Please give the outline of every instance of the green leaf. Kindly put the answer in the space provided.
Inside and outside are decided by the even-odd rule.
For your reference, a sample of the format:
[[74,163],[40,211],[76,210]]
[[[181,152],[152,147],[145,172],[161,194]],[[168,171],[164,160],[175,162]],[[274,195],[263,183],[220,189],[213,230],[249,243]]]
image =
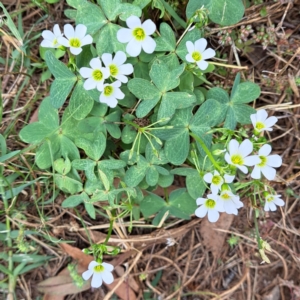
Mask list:
[[116,52],[120,50],[125,52],[125,44],[120,43],[117,39],[116,36],[117,36],[117,32],[121,27],[118,25],[112,23],[108,23],[106,26],[101,29],[98,40],[96,41],[96,45],[97,53],[100,57],[103,53],[111,53]]
[[135,187],[142,181],[146,174],[146,169],[148,169],[144,167],[132,166],[126,172],[124,180],[127,186],[130,187]]
[[89,199],[88,195],[84,192],[78,195],[74,195],[70,196],[63,201],[61,205],[65,208],[70,208],[75,207],[79,205],[85,201],[88,201]]
[[59,153],[60,144],[59,141],[57,134],[56,136],[52,136],[48,141],[48,139],[37,149],[35,157],[35,161],[37,165],[40,169],[46,169],[52,166],[53,162],[60,156]]
[[156,59],[152,65],[150,72],[150,76],[152,80],[158,89],[163,93],[170,90],[175,88],[179,85],[180,81],[179,77],[183,72],[185,67],[185,63],[176,68],[172,70],[170,70],[166,64],[158,59]]
[[96,211],[94,205],[92,203],[84,202],[85,209],[90,217],[93,219],[96,219]]
[[102,168],[113,170],[117,170],[125,167],[126,166],[126,162],[122,160],[119,160],[113,159],[112,158],[108,160],[103,160],[98,163],[98,165]]
[[100,7],[99,6],[94,4],[87,1],[67,0],[67,3],[71,6],[76,8],[77,10],[76,19],[76,23],[79,24],[84,24],[87,28],[87,32],[91,34],[95,33],[107,23],[107,20]]
[[252,101],[259,97],[260,93],[260,88],[257,84],[250,82],[243,82],[237,86],[235,91],[233,95],[233,97],[231,97],[231,102],[234,103],[239,103],[239,104],[251,102]]
[[36,122],[29,124],[23,128],[22,129],[19,134],[22,141],[32,144],[37,144],[44,140],[47,136],[52,135],[55,131],[51,128],[46,127],[45,125],[39,122]]
[[206,189],[205,183],[204,182],[197,171],[198,170],[194,170],[193,174],[186,177],[186,185],[189,195],[194,199],[198,199],[196,198],[202,197]]
[[231,96],[231,99],[234,95],[236,91],[238,86],[240,83],[240,77],[241,77],[240,73],[237,73],[236,77],[235,78],[231,92],[230,98]]
[[10,189],[7,191],[5,193],[4,198],[8,200],[16,196],[27,187],[31,185],[38,180],[33,180],[31,181],[26,183],[15,187]]
[[71,163],[69,159],[68,158],[65,160],[62,158],[60,158],[54,161],[54,167],[55,171],[59,173],[60,174],[65,175],[69,173],[71,169]]
[[244,125],[245,124],[250,124],[251,122],[250,115],[256,113],[256,110],[253,108],[249,106],[245,105],[235,105],[234,107],[234,111],[235,117],[237,121],[238,122]]
[[163,118],[171,118],[174,114],[176,109],[181,109],[186,108],[191,106],[196,102],[196,98],[194,95],[183,92],[170,92],[163,95],[160,107],[159,108],[158,115],[157,119],[160,120]]
[[52,129],[54,130],[58,128],[59,124],[58,110],[56,109],[52,106],[50,97],[46,97],[42,102],[39,108],[38,114],[38,118],[39,122],[45,125],[48,129]]
[[134,0],[132,4],[136,5],[140,7],[142,9],[148,5],[151,1],[152,0]]
[[181,189],[178,189],[174,191],[171,192],[169,200],[170,206],[174,209],[170,209],[170,213],[174,216],[179,218],[190,219],[190,215],[194,213],[197,207],[196,202],[191,196],[187,193],[185,188]]
[[128,88],[137,98],[145,100],[157,98],[160,98],[160,94],[158,89],[152,84],[147,80],[138,78],[133,78],[135,79],[131,79],[128,83]]
[[173,184],[174,179],[174,175],[173,174],[165,175],[167,176],[163,175],[160,174],[159,177],[158,181],[158,185],[164,188],[166,188]]
[[65,192],[72,194],[74,194],[78,193],[82,191],[82,183],[78,181],[64,175],[55,174],[54,177],[54,181],[58,188]]
[[173,29],[166,23],[161,23],[160,28],[160,35],[159,37],[155,39],[156,43],[156,46],[155,51],[175,51],[176,43],[176,41]]
[[179,89],[180,91],[189,92],[193,92],[194,88],[194,76],[192,72],[186,70],[181,74],[180,79]]
[[188,129],[187,129],[174,138],[170,139],[165,142],[165,153],[167,158],[172,164],[177,165],[181,165],[186,160],[187,156],[188,156],[190,143],[189,142],[189,134]]
[[87,92],[83,87],[83,82],[79,81],[74,89],[74,90],[70,99],[69,106],[70,112],[75,119],[77,120],[81,120],[83,119],[89,114],[93,107],[94,101],[93,99]]
[[154,194],[150,193],[141,201],[140,208],[142,213],[145,218],[147,218],[152,215],[156,213],[164,207],[165,207],[165,201],[160,197]]
[[245,8],[243,2],[240,0],[190,0],[187,5],[186,12],[187,18],[190,19],[194,15],[195,11],[203,6],[209,11],[209,17],[214,23],[219,24],[225,26],[236,24],[240,21],[244,14]]
[[[80,170],[84,170],[87,178],[88,178],[89,182],[93,183],[95,182],[99,182],[98,178],[96,177],[94,169],[95,169],[96,164],[97,163],[89,159],[76,159],[72,161],[72,165],[75,169]],[[86,191],[86,188],[85,189]]]
[[106,191],[109,191],[110,189],[110,185],[109,180],[104,171],[100,169],[100,166],[98,169],[98,173],[100,177],[104,187]]
[[83,149],[88,156],[92,159],[98,161],[103,154],[105,150],[106,146],[106,139],[104,135],[104,134],[99,132],[95,137],[96,138],[92,141],[82,137],[78,137],[75,141],[75,143],[79,148]]
[[51,72],[55,77],[55,81],[51,85],[50,92],[50,96],[52,105],[56,108],[60,108],[63,104],[70,93],[77,79],[77,77],[66,67],[64,63],[60,62],[50,51],[47,51],[45,55],[45,59],[48,66]]
[[134,140],[137,134],[137,132],[134,128],[133,126],[127,125],[123,128],[122,132],[121,137],[122,142],[126,144],[131,144]]
[[192,177],[195,173],[195,169],[191,168],[175,168],[170,171],[170,173],[177,175],[183,176],[187,176],[191,175]]
[[157,184],[159,176],[159,174],[155,167],[153,166],[152,166],[148,168],[146,174],[146,181],[149,186],[155,186]]
[[59,135],[60,147],[60,152],[62,156],[66,159],[68,158],[71,160],[77,159],[80,157],[79,152],[76,146],[75,145],[67,136],[63,135]]

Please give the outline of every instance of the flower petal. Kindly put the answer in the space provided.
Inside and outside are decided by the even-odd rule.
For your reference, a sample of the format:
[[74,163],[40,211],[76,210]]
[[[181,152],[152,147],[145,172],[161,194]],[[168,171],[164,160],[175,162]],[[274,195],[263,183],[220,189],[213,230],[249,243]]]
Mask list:
[[156,25],[155,24],[152,20],[148,19],[149,20],[144,21],[142,25],[142,27],[147,35],[150,35],[154,33],[156,29]]
[[124,64],[127,59],[127,57],[125,53],[126,52],[121,51],[117,51],[112,62],[118,66],[120,66]]
[[88,266],[88,270],[92,270],[93,272],[94,267],[99,266],[97,265],[101,265],[99,263],[95,261],[91,261]]
[[272,149],[272,147],[268,144],[266,144],[262,146],[259,150],[258,154],[261,156],[267,156],[271,153]]
[[225,183],[232,183],[235,177],[235,175],[230,175],[226,174],[224,175]]
[[99,288],[102,284],[102,276],[103,272],[99,273],[96,272],[95,274],[94,272],[91,283],[91,287],[95,288]]
[[191,55],[192,54],[188,53],[185,58],[186,58],[187,61],[192,63],[195,62],[195,61]]
[[82,39],[81,40],[81,46],[85,46],[86,45],[91,44],[93,43],[93,39],[91,35],[87,35]]
[[67,39],[63,37],[59,37],[57,40],[59,44],[65,46],[65,47],[69,47],[70,46],[69,41],[68,39],[67,41]]
[[195,48],[194,44],[190,41],[187,41],[186,44],[187,49],[190,54],[194,52]]
[[111,272],[104,270],[106,271],[103,271],[101,275],[102,275],[102,277],[103,281],[107,284],[111,284],[114,280],[114,278]]
[[199,40],[195,41],[195,50],[197,50],[202,54],[207,46],[207,40],[204,38],[200,38]]
[[250,118],[252,122],[254,128],[256,123],[257,121],[257,117],[256,119],[257,115],[256,114],[252,114],[251,113]]
[[232,164],[229,153],[226,153],[224,159],[225,157],[225,159],[228,164]]
[[93,271],[92,270],[88,270],[82,273],[82,277],[84,280],[88,280],[93,274]]
[[114,77],[123,83],[127,83],[128,82],[128,78],[124,75],[120,74],[115,76]]
[[136,57],[141,53],[142,47],[141,43],[135,41],[137,40],[133,39],[130,41],[129,42],[126,47],[126,51],[130,56],[135,57]]
[[213,195],[214,194],[218,194],[219,188],[219,186],[217,185],[211,184],[210,188]]
[[103,262],[102,265],[105,269],[107,271],[112,272],[114,270],[114,266],[111,264]]
[[116,81],[111,84],[111,85],[116,88],[122,87],[121,86],[121,82],[120,81]]
[[69,39],[73,37],[74,37],[75,33],[73,26],[69,24],[65,24],[64,27],[64,35]]
[[95,89],[97,85],[97,82],[92,79],[94,78],[89,78],[83,83],[85,84],[83,86],[85,90],[88,90]]
[[137,16],[133,16],[133,15],[131,16],[126,19],[126,23],[128,27],[128,28],[133,29],[137,27],[141,27],[142,26],[141,21]]
[[206,205],[202,205],[196,209],[195,214],[197,217],[202,218],[206,215],[208,210],[207,209],[205,206]]
[[102,54],[101,58],[103,62],[103,63],[107,68],[111,63],[112,65],[112,54],[110,53],[106,53]]
[[133,39],[132,30],[126,28],[122,28],[118,30],[117,34],[117,38],[119,42],[123,43],[127,43],[131,40]]
[[269,166],[264,166],[266,167],[261,168],[261,171],[266,178],[270,181],[275,179],[276,175],[276,170],[273,168]]
[[104,83],[102,80],[100,83],[99,81],[96,85],[97,90],[101,92],[103,91],[104,87]]
[[278,118],[274,116],[273,116],[269,117],[269,118],[265,120],[265,124],[267,128],[268,126],[268,128],[273,126],[278,120]]
[[249,166],[253,166],[260,163],[261,161],[261,160],[258,155],[254,155],[246,157],[244,159],[244,165]]
[[202,54],[202,59],[209,59],[215,56],[216,54],[215,50],[211,49],[213,48],[209,48],[205,50]]
[[267,165],[271,167],[280,167],[282,164],[282,159],[279,155],[275,154],[276,155],[271,155],[267,157]]
[[216,222],[219,218],[220,215],[219,212],[213,209],[209,209],[211,210],[208,210],[208,220],[212,223]]
[[269,205],[269,209],[272,211],[276,211],[277,209],[277,208],[274,202],[269,202],[268,205]]
[[75,29],[75,36],[79,38],[80,40],[83,39],[83,38],[85,35],[87,31],[87,27],[86,26],[82,24],[78,24]]
[[233,139],[229,142],[228,149],[229,149],[229,153],[230,155],[235,154],[237,153],[239,148],[239,144],[237,140]]
[[119,88],[116,88],[114,93],[114,97],[117,99],[124,99],[125,95]]
[[206,199],[204,198],[197,198],[196,201],[197,205],[201,205],[205,203]]
[[79,72],[82,77],[84,78],[88,78],[92,76],[93,69],[85,67],[81,67],[83,68],[80,68]]
[[55,48],[58,47],[53,45],[53,44],[54,43],[49,40],[44,40],[41,42],[41,46],[47,48]]
[[231,200],[229,201],[224,202],[224,209],[227,214],[232,214],[237,215],[238,212],[237,211],[236,205]]
[[197,66],[198,66],[200,70],[206,70],[209,64],[204,60],[200,60],[202,61],[197,62]]
[[261,177],[261,169],[257,166],[255,166],[251,174],[251,177],[254,179],[260,179]]
[[52,41],[56,38],[54,34],[49,30],[44,30],[42,33],[42,37],[47,40]]
[[142,47],[144,51],[145,52],[149,54],[153,53],[156,47],[156,43],[153,38],[152,38],[148,36],[144,39],[144,40],[142,44]]
[[239,153],[244,157],[248,156],[253,150],[253,146],[252,142],[248,139],[245,140],[240,144],[239,149]]
[[128,75],[132,74],[134,70],[132,64],[128,63],[129,64],[126,64],[119,66],[119,72],[124,75]]
[[267,119],[268,115],[266,111],[267,110],[261,109],[263,110],[258,110],[257,113],[257,121],[261,121],[263,124],[266,119]]
[[53,32],[56,37],[62,36],[62,34],[60,28],[58,24],[55,24],[53,28]]
[[237,168],[241,170],[245,175],[246,173],[247,175],[248,171],[247,167],[243,166],[239,166],[238,164]]
[[98,69],[98,70],[102,68],[102,64],[100,58],[98,57],[91,59],[90,63],[90,67],[91,66],[93,70]]
[[82,52],[82,48],[78,48],[70,47],[70,51],[72,54],[77,55],[81,53]]
[[283,200],[276,196],[275,197],[273,201],[277,206],[284,206],[284,204],[285,204]]
[[212,182],[213,174],[211,173],[206,173],[203,177],[204,181],[208,182],[206,183],[211,183]]

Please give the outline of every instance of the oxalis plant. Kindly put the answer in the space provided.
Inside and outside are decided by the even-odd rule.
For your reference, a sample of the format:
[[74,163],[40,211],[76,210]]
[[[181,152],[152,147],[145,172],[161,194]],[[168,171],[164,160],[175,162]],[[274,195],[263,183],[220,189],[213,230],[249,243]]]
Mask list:
[[[263,217],[265,211],[275,211],[277,206],[285,205],[280,195],[276,194],[269,182],[275,178],[276,170],[282,163],[280,155],[270,155],[272,149],[264,135],[277,121],[276,117],[269,117],[265,110],[257,111],[247,104],[260,97],[260,87],[255,83],[241,80],[241,75],[237,74],[230,93],[219,87],[212,87],[207,76],[219,64],[213,60],[216,53],[212,48],[208,48],[204,30],[209,20],[221,25],[230,25],[238,22],[243,16],[244,8],[241,0],[189,0],[186,11],[188,23],[184,22],[164,0],[151,3],[163,12],[167,9],[178,24],[180,35],[176,34],[169,24],[162,22],[158,29],[153,21],[143,16],[143,9],[152,2],[148,0],[136,0],[131,3],[114,0],[99,0],[95,3],[84,0],[67,0],[68,4],[75,9],[66,9],[65,14],[76,23],[75,27],[69,24],[64,25],[63,30],[56,24],[52,30],[43,31],[40,52],[54,78],[50,88],[50,95],[43,100],[39,109],[38,122],[27,125],[20,131],[20,139],[35,146],[35,164],[49,174],[49,179],[54,181],[53,194],[57,195],[56,189],[60,190],[66,197],[62,204],[65,209],[82,205],[92,219],[102,216],[108,218],[110,225],[105,243],[92,245],[83,251],[96,257],[82,275],[86,281],[92,276],[91,287],[99,287],[104,282],[113,283],[113,266],[103,261],[103,255],[117,255],[121,249],[108,245],[115,221],[121,218],[129,218],[132,230],[133,221],[142,218],[156,226],[161,226],[170,216],[187,220],[194,214],[200,218],[208,217],[209,222],[216,222],[221,213],[238,214],[239,209],[253,209],[258,248],[263,260],[269,262],[264,249],[270,250],[270,246],[259,237],[257,217]],[[186,188],[179,188],[168,194],[168,187],[174,182],[174,175],[185,176]],[[154,192],[157,187],[165,189],[165,197],[160,197]]]

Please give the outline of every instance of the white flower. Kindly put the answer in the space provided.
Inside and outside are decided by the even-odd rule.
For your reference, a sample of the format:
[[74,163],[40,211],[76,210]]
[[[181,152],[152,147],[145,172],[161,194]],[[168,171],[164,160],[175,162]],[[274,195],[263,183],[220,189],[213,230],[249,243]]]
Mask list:
[[276,211],[277,208],[276,205],[278,206],[282,206],[284,205],[284,201],[281,199],[281,195],[274,195],[268,194],[265,198],[265,203],[264,210],[267,211]]
[[104,84],[103,92],[101,94],[99,99],[101,103],[106,103],[109,107],[114,108],[118,103],[117,99],[122,99],[126,96],[125,95],[119,88],[121,86],[121,82],[120,81],[116,81],[111,84]]
[[239,169],[244,173],[247,174],[248,170],[246,166],[252,166],[260,162],[260,158],[256,155],[248,156],[252,151],[253,150],[253,146],[252,142],[248,139],[244,140],[240,145],[237,140],[234,139],[229,142],[229,154],[228,151],[225,155],[225,160],[226,160],[228,164],[236,166]]
[[266,110],[260,110],[255,114],[250,115],[250,116],[253,126],[258,133],[259,133],[265,130],[267,131],[271,131],[274,129],[270,128],[279,120],[274,116],[268,118],[268,114],[267,114]]
[[196,201],[198,206],[199,205],[201,206],[196,209],[195,214],[197,217],[202,218],[207,214],[208,216],[208,220],[211,222],[216,222],[219,218],[219,212],[224,212],[224,209],[221,202],[219,200],[219,196],[217,195],[209,194],[208,196],[207,194],[207,199],[205,198],[198,198]]
[[215,169],[214,174],[210,173],[205,174],[203,178],[206,182],[211,184],[210,187],[211,190],[213,194],[217,194],[221,187],[224,182],[226,183],[230,183],[234,180],[235,176],[226,174],[225,173],[224,178],[220,175],[218,171],[216,171]]
[[58,42],[62,45],[66,47],[70,47],[70,52],[75,55],[77,55],[82,52],[82,47],[86,45],[90,44],[94,41],[90,35],[86,35],[87,28],[86,26],[82,24],[78,24],[75,29],[69,24],[65,24],[67,25],[64,25],[64,33],[66,37],[60,37],[58,38]]
[[125,28],[120,29],[117,33],[117,38],[119,42],[124,43],[128,43],[126,47],[126,51],[130,56],[135,57],[139,55],[142,49],[147,53],[150,54],[154,52],[156,46],[156,42],[149,36],[154,33],[156,29],[155,23],[149,19],[141,23],[141,21],[138,17],[134,16],[130,16],[126,21],[126,23],[129,29]]
[[112,54],[108,53],[104,53],[102,56],[102,60],[105,66],[109,69],[110,73],[111,76],[119,80],[123,83],[127,83],[128,82],[128,78],[123,75],[129,75],[133,73],[133,68],[132,64],[128,63],[129,64],[124,64],[127,58],[125,53],[122,51],[117,51],[114,58],[112,58]]
[[227,214],[233,214],[237,215],[238,214],[238,210],[236,209],[243,207],[243,203],[240,200],[239,196],[233,194],[229,189],[226,189],[220,192],[222,193],[219,195],[219,199],[222,204],[224,209]]
[[62,34],[58,24],[55,24],[53,28],[53,32],[49,30],[44,30],[42,33],[42,37],[45,39],[41,42],[41,46],[43,47],[50,48],[58,48],[60,45],[59,41],[58,43],[58,38],[63,37],[63,34]]
[[111,284],[114,280],[112,273],[113,269],[114,269],[113,265],[103,262],[104,263],[99,263],[95,261],[91,261],[88,267],[88,270],[82,273],[82,279],[87,280],[92,276],[91,286],[94,288],[98,288],[102,285],[102,281],[103,281],[107,284]]
[[104,84],[104,80],[109,77],[109,71],[107,68],[103,67],[102,66],[101,60],[98,58],[93,58],[90,62],[90,64],[91,68],[84,67],[80,68],[80,73],[83,78],[87,78],[87,79],[84,84],[84,89],[89,90],[96,88],[100,91],[104,90],[103,89]]
[[251,174],[251,177],[255,179],[260,179],[261,177],[261,171],[265,177],[269,180],[274,180],[276,175],[276,171],[273,167],[280,167],[282,163],[282,158],[278,155],[277,154],[273,155],[268,155],[270,154],[272,149],[270,145],[266,144],[259,149],[258,156],[260,160],[261,161],[257,164],[256,164]]
[[204,70],[208,67],[208,62],[204,61],[207,59],[214,57],[217,53],[211,48],[205,49],[207,46],[207,41],[204,37],[194,42],[193,44],[190,40],[186,42],[186,48],[187,46],[188,53],[186,56],[186,60],[189,62],[194,63],[194,62],[198,65],[199,69]]

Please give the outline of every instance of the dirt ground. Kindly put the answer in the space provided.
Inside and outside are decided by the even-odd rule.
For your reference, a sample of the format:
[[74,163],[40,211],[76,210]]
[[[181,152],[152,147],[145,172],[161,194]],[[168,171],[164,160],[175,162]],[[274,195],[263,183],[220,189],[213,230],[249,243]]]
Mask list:
[[[283,0],[279,1],[266,1],[262,4],[252,5],[246,11],[245,17],[237,24],[221,30],[213,24],[208,25],[207,37],[211,45],[228,58],[228,64],[238,64],[249,67],[243,74],[244,78],[259,84],[262,91],[260,98],[254,104],[254,108],[263,107],[280,120],[269,134],[274,153],[282,155],[283,163],[273,184],[277,193],[283,195],[286,204],[275,212],[271,212],[259,220],[260,236],[271,245],[273,251],[267,253],[272,263],[262,264],[258,253],[251,207],[243,207],[238,216],[224,215],[213,225],[206,220],[193,217],[189,222],[170,218],[165,227],[157,229],[137,225],[129,235],[127,222],[118,225],[111,240],[112,245],[120,245],[127,250],[113,261],[118,266],[115,277],[120,277],[112,285],[93,290],[86,288],[75,292],[70,280],[57,276],[68,275],[66,268],[68,263],[84,259],[78,250],[89,245],[85,230],[78,218],[80,213],[93,240],[99,242],[104,241],[108,226],[104,219],[91,220],[81,206],[77,211],[60,207],[65,196],[59,195],[54,203],[43,204],[44,218],[40,217],[38,207],[34,202],[32,194],[48,198],[49,189],[36,184],[34,189],[26,189],[18,198],[17,206],[19,210],[11,221],[12,229],[37,230],[40,235],[28,235],[25,241],[34,247],[34,254],[53,256],[48,262],[19,276],[16,289],[16,299],[46,299],[51,300],[68,299],[188,299],[295,300],[300,299],[300,208],[299,201],[300,179],[300,137],[299,133],[300,101],[299,93],[300,79],[300,1]],[[65,1],[50,5],[28,0],[5,0],[1,1],[13,17],[14,21],[22,24],[25,40],[29,41],[27,54],[22,68],[11,63],[10,59],[17,46],[17,41],[5,35],[6,27],[2,27],[1,57],[0,66],[1,70],[3,117],[0,132],[10,132],[7,142],[10,151],[26,148],[18,137],[19,130],[34,117],[41,101],[49,92],[49,80],[40,83],[41,69],[34,69],[30,64],[40,61],[38,48],[41,38],[33,38],[43,31],[58,23],[61,27],[70,21],[62,14],[67,5]],[[244,33],[252,43],[246,46],[246,41],[242,41],[242,47],[220,43],[228,32],[242,32],[249,24],[254,33]],[[33,156],[29,153],[23,153],[13,164],[22,176],[19,180],[28,172],[33,180],[44,173],[32,171],[29,162]],[[225,88],[232,86],[236,71],[227,70],[224,74],[214,72],[209,75],[210,81]],[[63,297],[46,294],[53,288],[67,291],[71,293]],[[269,40],[259,40],[259,33],[262,27],[268,31]],[[186,1],[180,1],[176,11],[184,16]],[[37,288],[39,283],[56,276],[58,280],[45,283],[42,290]],[[159,22],[157,10],[148,10],[154,21]],[[178,177],[175,185],[184,187],[184,179]],[[74,243],[61,245],[57,241],[61,238]],[[1,214],[0,222],[5,224],[5,215]],[[228,239],[237,241],[230,245]],[[0,269],[0,279],[5,279]],[[130,268],[130,276],[126,271]]]

